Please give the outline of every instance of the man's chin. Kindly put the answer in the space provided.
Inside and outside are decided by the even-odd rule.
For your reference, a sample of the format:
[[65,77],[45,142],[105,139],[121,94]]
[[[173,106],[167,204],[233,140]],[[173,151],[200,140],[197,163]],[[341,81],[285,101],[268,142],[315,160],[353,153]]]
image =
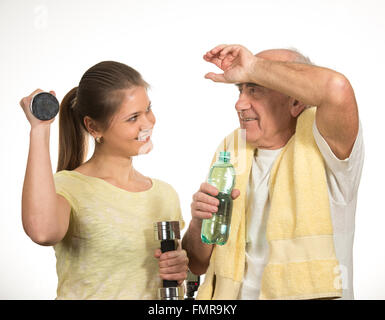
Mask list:
[[256,147],[258,146],[258,142],[260,139],[260,135],[258,135],[255,131],[251,132],[249,130],[245,130],[246,132],[246,142],[250,145],[254,147]]

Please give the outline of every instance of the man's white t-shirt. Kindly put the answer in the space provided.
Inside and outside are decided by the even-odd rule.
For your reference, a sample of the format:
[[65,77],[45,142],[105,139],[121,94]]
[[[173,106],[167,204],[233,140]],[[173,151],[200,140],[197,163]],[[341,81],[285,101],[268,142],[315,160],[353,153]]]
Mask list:
[[[343,160],[338,159],[333,153],[329,146],[319,132],[314,120],[313,129],[313,135],[324,160],[325,164],[330,205],[334,236],[334,241],[337,258],[340,264],[340,271],[336,270],[336,277],[341,277],[343,293],[342,299],[354,299],[353,288],[353,247],[355,223],[355,215],[357,199],[357,193],[361,176],[364,157],[364,148],[361,124],[359,122],[359,130],[350,156]],[[258,149],[258,153],[254,158],[247,192],[248,206],[246,224],[247,231],[245,276],[240,290],[239,299],[250,300],[259,299],[261,280],[264,268],[268,261],[269,249],[266,237],[266,228],[270,204],[268,193],[268,186],[271,169],[275,160],[283,148],[274,150]]]

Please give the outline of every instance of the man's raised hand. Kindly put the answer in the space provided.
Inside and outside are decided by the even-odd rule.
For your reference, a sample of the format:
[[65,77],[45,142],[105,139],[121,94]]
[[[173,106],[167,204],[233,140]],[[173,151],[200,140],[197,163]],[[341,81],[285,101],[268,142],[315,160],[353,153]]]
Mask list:
[[203,57],[205,61],[215,64],[218,67],[224,71],[221,75],[213,72],[210,72],[205,75],[205,78],[210,79],[215,82],[232,83],[245,83],[250,82],[249,74],[252,72],[256,58],[248,49],[240,45],[229,45],[221,44],[206,53]]

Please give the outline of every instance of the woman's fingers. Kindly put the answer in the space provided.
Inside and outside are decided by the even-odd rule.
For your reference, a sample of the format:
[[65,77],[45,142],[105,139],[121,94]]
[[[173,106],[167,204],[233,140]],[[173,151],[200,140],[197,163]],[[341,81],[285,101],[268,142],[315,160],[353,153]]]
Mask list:
[[186,251],[182,249],[177,249],[179,250],[169,251],[161,254],[159,258],[159,274],[162,279],[167,280],[175,280],[182,281],[187,278],[188,266],[189,259],[188,259]]

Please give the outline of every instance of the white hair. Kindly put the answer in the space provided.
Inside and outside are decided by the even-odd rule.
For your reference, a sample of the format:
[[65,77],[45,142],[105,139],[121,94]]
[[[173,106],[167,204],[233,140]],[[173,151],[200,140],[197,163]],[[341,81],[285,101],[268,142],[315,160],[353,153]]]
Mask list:
[[[297,48],[291,47],[287,48],[287,50],[289,50],[295,53],[296,57],[293,61],[293,62],[305,64],[310,65],[314,65],[314,64],[310,59],[308,56],[306,56],[300,52]],[[304,109],[304,110],[313,106],[309,105],[306,105]]]
[[314,65],[313,63],[308,56],[306,56],[300,52],[297,48],[293,47],[290,47],[286,49],[289,50],[295,53],[296,55],[296,57],[294,61],[293,62],[301,63],[310,65]]

